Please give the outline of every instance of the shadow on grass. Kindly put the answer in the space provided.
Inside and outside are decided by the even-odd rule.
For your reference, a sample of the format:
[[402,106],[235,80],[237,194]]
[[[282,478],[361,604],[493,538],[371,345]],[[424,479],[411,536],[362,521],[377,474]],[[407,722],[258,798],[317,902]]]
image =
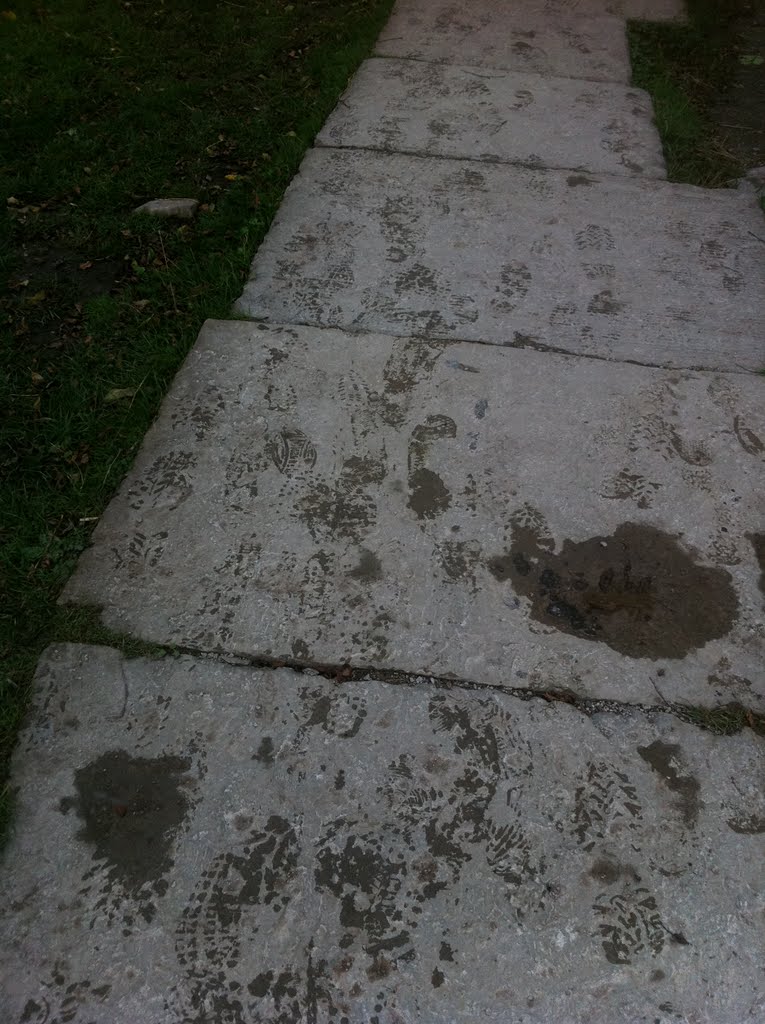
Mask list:
[[736,157],[724,147],[714,121],[713,111],[719,99],[731,85],[741,47],[737,26],[745,7],[745,0],[687,0],[688,23],[668,23],[630,22],[628,28],[633,84],[649,92],[653,100],[657,126],[661,136],[670,180],[710,187],[719,187],[740,176],[745,170]]

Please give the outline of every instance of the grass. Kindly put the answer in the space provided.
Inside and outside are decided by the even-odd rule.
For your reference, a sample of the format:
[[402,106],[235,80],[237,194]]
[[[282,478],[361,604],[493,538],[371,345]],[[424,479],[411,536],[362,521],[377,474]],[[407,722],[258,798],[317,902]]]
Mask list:
[[[0,832],[7,823],[10,803],[5,786],[9,758],[24,711],[35,662],[48,642],[63,639],[113,642],[90,612],[57,609],[56,598],[98,517],[126,471],[168,385],[206,317],[227,317],[252,257],[303,154],[387,17],[392,0],[239,0],[235,3],[210,0],[64,0],[46,5],[25,0],[0,16],[0,284],[0,341],[4,371],[0,380],[0,469],[3,500],[0,504],[0,789]],[[187,225],[132,216],[131,209],[150,198],[195,197],[202,203],[197,219]]]
[[706,708],[683,705],[675,705],[674,711],[678,716],[702,729],[721,735],[733,735],[748,727],[759,736],[765,737],[765,715],[755,713],[737,704],[733,703],[716,708]]
[[740,176],[745,170],[733,155],[723,148],[715,128],[713,112],[717,99],[731,84],[741,49],[736,23],[745,9],[745,0],[687,0],[688,23],[664,23],[630,22],[628,28],[633,84],[648,91],[653,101],[658,129],[662,139],[670,180],[710,187],[719,187]]

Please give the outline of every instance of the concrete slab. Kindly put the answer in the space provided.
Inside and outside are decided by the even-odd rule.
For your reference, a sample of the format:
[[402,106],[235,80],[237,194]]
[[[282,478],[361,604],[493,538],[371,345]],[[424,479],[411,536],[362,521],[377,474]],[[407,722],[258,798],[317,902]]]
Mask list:
[[211,321],[182,370],[123,487],[108,509],[64,594],[66,600],[101,605],[107,625],[151,640],[193,648],[318,663],[407,671],[538,690],[568,689],[580,695],[647,703],[675,700],[710,705],[734,702],[765,709],[765,624],[763,618],[765,405],[761,377],[670,372],[494,347]]
[[666,178],[666,170],[650,98],[642,91],[608,83],[594,83],[493,70],[378,58],[365,62],[318,137],[318,144],[514,163]]
[[319,149],[309,153],[252,265],[252,276],[237,307],[241,314],[286,322],[533,346],[663,366],[761,370],[765,364],[765,247],[752,229],[761,229],[762,218],[753,194],[613,176],[605,179],[578,173],[364,152]]
[[605,81],[630,82],[630,70],[625,23],[617,17],[580,17],[577,13],[549,15],[540,4],[509,4],[501,0],[484,0],[466,5],[447,0],[408,0],[397,4],[375,47],[375,52],[381,56],[499,68],[522,72]]
[[270,673],[187,658],[125,661],[110,648],[51,648],[38,671],[38,712],[16,755],[17,829],[3,867],[7,895],[0,930],[4,975],[0,1014],[5,1024],[69,1021],[93,1024],[256,1024],[262,1022],[474,1024],[477,1019],[504,1024],[633,1024],[644,1021],[732,1024],[762,1020],[764,1012],[762,863],[765,856],[762,743],[749,732],[722,739],[661,715],[599,713],[588,719],[570,707],[483,693],[363,683],[341,685],[286,670]]

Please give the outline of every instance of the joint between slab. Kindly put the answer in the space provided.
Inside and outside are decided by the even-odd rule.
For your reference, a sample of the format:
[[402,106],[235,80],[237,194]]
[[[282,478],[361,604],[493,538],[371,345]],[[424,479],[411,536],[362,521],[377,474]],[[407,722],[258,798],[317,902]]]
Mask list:
[[[285,666],[299,673],[317,674],[336,681],[338,685],[365,680],[378,682],[386,685],[496,693],[526,701],[542,700],[546,703],[565,703],[587,717],[600,713],[638,713],[649,717],[658,714],[669,714],[696,727],[721,734],[731,734],[741,731],[745,724],[758,734],[765,736],[765,716],[741,705],[732,704],[714,708],[705,708],[673,702],[664,698],[654,683],[661,703],[655,705],[615,700],[582,697],[569,690],[510,687],[461,678],[429,675],[375,667],[353,668],[347,665],[325,665],[291,660],[269,659],[236,655],[229,657],[212,653],[208,655],[232,664],[245,664],[265,670],[274,670]],[[725,727],[725,722],[736,718],[736,727]],[[190,655],[194,651],[183,651]]]
[[656,363],[624,358],[618,358],[592,353],[584,353],[529,340],[500,344],[486,340],[460,337],[448,337],[407,332],[400,335],[392,334],[380,329],[365,329],[352,324],[322,324],[302,319],[285,319],[273,320],[267,316],[250,315],[237,307],[235,319],[240,322],[277,326],[314,328],[318,330],[336,330],[353,337],[378,337],[382,335],[392,338],[406,337],[412,340],[430,344],[459,345],[473,345],[493,349],[522,351],[527,350],[574,359],[640,367],[665,371],[674,370],[708,374],[718,376],[722,373],[746,376],[756,376],[765,371],[765,367],[761,370],[752,370],[743,366],[729,367],[722,371],[718,368],[695,365],[678,365],[670,363]]
[[580,165],[544,164],[519,160],[510,160],[492,156],[479,157],[428,153],[412,149],[396,149],[380,146],[330,144],[317,139],[314,145],[316,149],[374,153],[389,156],[425,157],[432,160],[485,165],[494,165],[514,167],[530,171],[570,172],[581,175],[586,174],[596,179],[591,184],[601,184],[600,179],[606,179],[606,183],[612,180],[649,180],[666,183],[668,179],[648,174],[640,174],[597,171]]
[[453,61],[435,60],[422,57],[403,56],[374,51],[366,60],[405,61],[449,68],[460,68],[480,78],[493,79],[499,76],[492,74],[485,74],[481,72],[497,72],[504,76],[516,73],[521,73],[526,76],[535,77],[545,82],[556,81],[569,82],[573,84],[583,83],[593,85],[613,85],[647,94],[645,90],[630,84],[629,80],[621,79],[614,79],[594,78],[565,75],[549,75],[534,71],[517,69],[488,64],[474,64],[457,60]]
[[[114,633],[107,630],[109,634],[92,637],[93,644],[117,647],[126,658],[144,657],[150,659],[184,656],[266,671],[275,671],[285,668],[300,674],[314,675],[335,681],[339,686],[363,681],[403,687],[493,693],[526,701],[540,700],[549,704],[565,703],[587,717],[601,713],[636,713],[649,717],[659,714],[668,714],[704,730],[725,735],[737,734],[746,726],[765,738],[765,716],[737,703],[708,708],[674,702],[665,698],[656,683],[651,680],[661,703],[655,704],[585,697],[567,689],[521,688],[457,677],[413,672],[371,665],[353,667],[344,662],[324,663],[292,658],[269,657],[239,652],[228,652],[188,645],[166,644],[147,641],[131,633]],[[91,642],[88,637],[80,637],[76,642],[86,644]],[[52,642],[67,642],[69,637]]]

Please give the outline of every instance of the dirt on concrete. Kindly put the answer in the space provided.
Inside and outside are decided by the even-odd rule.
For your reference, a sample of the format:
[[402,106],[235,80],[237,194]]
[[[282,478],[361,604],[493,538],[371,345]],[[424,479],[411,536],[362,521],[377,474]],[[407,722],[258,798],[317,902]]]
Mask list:
[[77,838],[93,846],[93,860],[106,862],[109,874],[120,881],[126,891],[138,893],[146,882],[156,882],[172,868],[172,840],[192,807],[190,795],[183,787],[184,775],[192,765],[188,758],[169,756],[154,758],[131,757],[125,750],[115,750],[104,754],[75,772],[76,796],[64,798],[59,806],[63,814],[74,808],[83,823]]
[[508,580],[518,594],[531,600],[531,616],[539,622],[580,638],[602,642],[626,656],[648,658],[681,658],[711,640],[725,635],[734,623],[739,604],[729,574],[722,568],[702,566],[674,537],[653,527],[625,522],[610,536],[598,536],[577,542],[565,539],[559,552],[551,551],[551,542],[532,527],[514,527],[510,552],[490,559],[487,566],[497,580]]

